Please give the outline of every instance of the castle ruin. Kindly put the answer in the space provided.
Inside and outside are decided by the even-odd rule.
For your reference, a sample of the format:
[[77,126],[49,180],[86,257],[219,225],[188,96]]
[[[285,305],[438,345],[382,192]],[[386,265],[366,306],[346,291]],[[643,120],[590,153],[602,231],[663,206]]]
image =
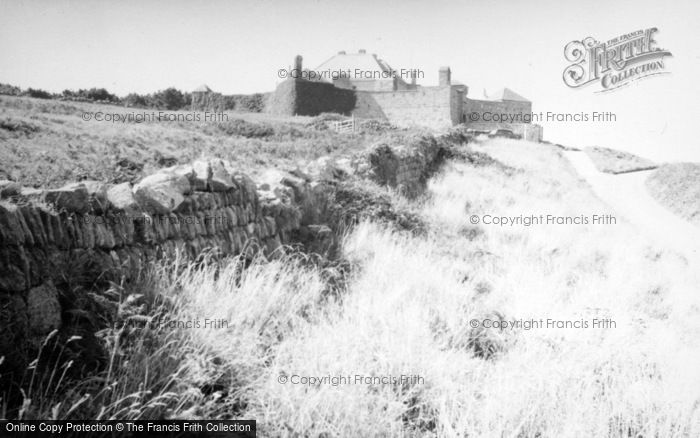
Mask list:
[[360,118],[384,120],[401,127],[418,126],[439,130],[462,124],[477,130],[509,129],[531,141],[540,141],[542,137],[542,127],[530,123],[531,102],[506,87],[497,94],[479,99],[467,98],[468,86],[452,80],[452,70],[447,66],[440,68],[438,84],[434,86],[417,85],[416,79],[421,72],[414,70],[395,70],[387,62],[376,55],[361,50],[356,53],[341,51],[314,69],[303,69],[302,56],[297,56],[286,80],[279,84],[268,100],[267,111],[281,115],[304,115],[313,116],[326,112],[335,112]]

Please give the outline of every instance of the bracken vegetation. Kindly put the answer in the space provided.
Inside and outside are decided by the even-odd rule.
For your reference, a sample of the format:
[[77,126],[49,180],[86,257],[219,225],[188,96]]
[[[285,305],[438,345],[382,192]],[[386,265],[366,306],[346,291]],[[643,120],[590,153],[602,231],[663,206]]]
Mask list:
[[[372,124],[353,135],[338,134],[332,130],[318,128],[327,124],[324,117],[275,118],[265,114],[230,112],[223,121],[168,121],[171,117],[184,116],[189,112],[165,112],[122,108],[114,106],[74,102],[64,102],[0,96],[0,179],[9,179],[27,186],[40,188],[57,187],[70,182],[88,179],[111,183],[135,182],[161,168],[190,162],[201,157],[217,157],[233,162],[253,177],[265,169],[305,167],[312,161],[325,156],[338,156],[361,150],[383,139],[394,144],[413,131],[387,129]],[[152,118],[142,122],[100,121],[95,119],[99,112],[104,120],[111,115],[147,115]],[[91,118],[88,122],[81,118],[87,111]],[[161,116],[165,121],[152,120]]]

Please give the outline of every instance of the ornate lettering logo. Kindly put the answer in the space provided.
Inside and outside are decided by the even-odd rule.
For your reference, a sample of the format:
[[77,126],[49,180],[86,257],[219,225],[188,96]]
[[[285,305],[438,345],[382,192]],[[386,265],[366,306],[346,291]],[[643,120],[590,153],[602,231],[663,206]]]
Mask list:
[[651,28],[622,35],[605,42],[600,42],[591,37],[578,41],[572,41],[565,46],[564,54],[567,61],[573,63],[563,71],[563,79],[566,85],[572,88],[577,88],[599,82],[602,89],[596,92],[607,92],[628,85],[632,82],[648,76],[669,73],[665,70],[664,57],[673,55],[669,51],[656,47],[654,35],[658,28]]

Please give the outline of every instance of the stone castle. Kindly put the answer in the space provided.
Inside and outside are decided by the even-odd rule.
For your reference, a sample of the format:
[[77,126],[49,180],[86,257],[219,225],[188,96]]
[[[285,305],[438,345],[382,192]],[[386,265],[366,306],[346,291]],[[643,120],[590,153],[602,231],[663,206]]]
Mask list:
[[532,113],[532,103],[508,88],[479,99],[468,98],[468,86],[452,80],[450,67],[440,67],[437,86],[425,86],[415,83],[419,73],[415,70],[394,70],[386,61],[361,49],[358,53],[340,52],[313,70],[303,68],[301,55],[296,57],[293,68],[289,70],[287,79],[278,85],[276,90],[269,96],[266,108],[271,113],[283,115],[317,115],[324,112],[336,112],[360,118],[384,120],[401,127],[419,126],[438,130],[461,124],[474,129],[485,131],[502,128],[509,129],[530,141],[542,141],[542,127],[531,123],[528,115]]

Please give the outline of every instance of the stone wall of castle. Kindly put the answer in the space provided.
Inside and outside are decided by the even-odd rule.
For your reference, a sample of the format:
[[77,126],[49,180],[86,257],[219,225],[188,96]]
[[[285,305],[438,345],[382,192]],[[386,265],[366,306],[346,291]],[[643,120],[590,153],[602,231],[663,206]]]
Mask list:
[[468,125],[473,122],[488,123],[531,123],[530,119],[532,112],[532,106],[531,102],[515,101],[493,101],[469,99],[464,99],[464,111],[465,117],[464,122]]
[[465,99],[463,111],[464,115],[463,121],[469,128],[482,131],[490,131],[496,129],[508,129],[519,135],[524,139],[529,141],[538,142],[542,140],[543,136],[543,131],[542,126],[531,123],[532,107],[531,102],[513,101],[492,101],[469,99]]
[[379,118],[390,121],[394,125],[402,127],[420,126],[438,130],[446,129],[461,122],[463,95],[457,87],[444,86],[446,87],[423,87],[416,90],[387,92],[357,92],[358,97],[356,106],[352,114],[359,118]]
[[326,112],[331,112],[349,115],[355,106],[356,102],[356,96],[355,91],[336,87],[331,83],[309,81],[298,79],[288,79],[278,85],[277,90],[267,99],[266,111],[273,114],[282,115],[316,115]]
[[404,127],[416,126],[442,130],[461,123],[463,111],[464,97],[462,88],[453,86],[433,87],[422,87],[416,90],[384,91],[370,91],[352,90],[336,87],[329,83],[290,79],[281,83],[267,101],[267,111],[274,114],[285,115],[317,115],[324,112],[333,112],[343,114],[352,114],[359,118],[386,120],[397,126]]

